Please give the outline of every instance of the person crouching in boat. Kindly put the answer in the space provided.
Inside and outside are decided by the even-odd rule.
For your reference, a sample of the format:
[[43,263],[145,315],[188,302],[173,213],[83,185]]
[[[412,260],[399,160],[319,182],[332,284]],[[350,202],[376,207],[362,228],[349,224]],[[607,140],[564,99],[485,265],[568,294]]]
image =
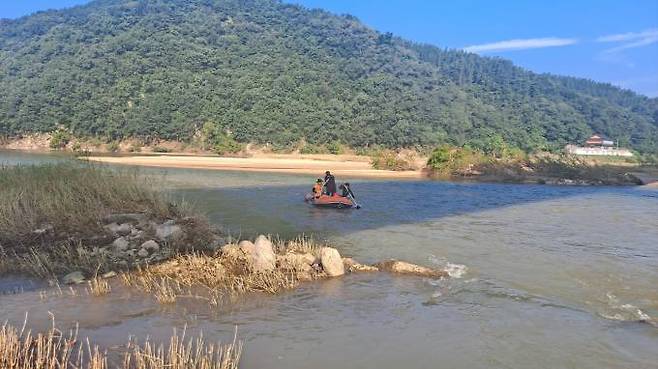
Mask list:
[[352,199],[355,199],[355,196],[351,189],[350,184],[348,183],[344,183],[339,186],[339,188],[341,191],[341,196],[344,197]]
[[316,198],[316,199],[321,197],[323,190],[323,180],[320,178],[318,178],[312,189],[313,197]]
[[332,196],[337,193],[336,192],[336,186],[335,177],[329,172],[331,171],[326,171],[324,180],[325,192],[328,196]]

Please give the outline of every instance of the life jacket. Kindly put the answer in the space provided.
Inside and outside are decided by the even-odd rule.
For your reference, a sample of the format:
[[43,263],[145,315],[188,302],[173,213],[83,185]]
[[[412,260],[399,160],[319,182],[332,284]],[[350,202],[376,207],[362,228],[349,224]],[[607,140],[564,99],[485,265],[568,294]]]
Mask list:
[[315,198],[319,198],[322,194],[323,186],[321,183],[316,183],[313,188],[313,191]]

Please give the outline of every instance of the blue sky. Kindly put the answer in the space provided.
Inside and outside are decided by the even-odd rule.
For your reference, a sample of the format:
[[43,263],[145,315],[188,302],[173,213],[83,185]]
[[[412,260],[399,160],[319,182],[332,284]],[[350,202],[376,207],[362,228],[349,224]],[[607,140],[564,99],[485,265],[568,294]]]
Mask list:
[[[503,57],[534,71],[581,77],[612,83],[652,97],[658,96],[658,0],[608,1],[583,0],[579,1],[554,0],[549,2],[501,0],[497,1],[479,0],[445,1],[419,0],[285,0],[314,8],[323,8],[339,14],[346,13],[354,15],[373,28],[419,42],[426,42],[442,47],[466,49],[484,55]],[[88,2],[84,0],[23,0],[0,2],[0,18],[15,18],[39,10],[65,7]]]

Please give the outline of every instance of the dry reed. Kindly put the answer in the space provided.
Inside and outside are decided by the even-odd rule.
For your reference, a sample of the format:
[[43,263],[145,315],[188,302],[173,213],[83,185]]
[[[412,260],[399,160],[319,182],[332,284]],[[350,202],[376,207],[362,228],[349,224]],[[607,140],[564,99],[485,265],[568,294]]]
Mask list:
[[[212,305],[219,305],[226,296],[230,297],[249,292],[261,292],[273,294],[289,289],[295,288],[300,280],[306,280],[315,278],[320,274],[295,268],[276,268],[275,270],[254,272],[242,265],[243,260],[227,258],[220,254],[212,256],[195,253],[176,256],[169,260],[157,265],[147,266],[122,274],[122,279],[125,284],[137,288],[154,295],[157,300],[162,303],[170,303],[183,293],[184,288],[190,289],[194,288],[204,294],[204,296],[195,296],[205,299]],[[320,245],[310,239],[301,237],[287,242],[275,240],[274,249],[279,256],[289,253],[305,254],[309,253],[317,256]]]
[[0,368],[5,369],[107,369],[111,368],[122,369],[237,369],[244,344],[237,339],[237,331],[231,344],[208,343],[200,336],[194,339],[185,339],[185,329],[180,337],[175,330],[167,346],[154,344],[147,340],[141,345],[133,341],[128,342],[121,362],[110,367],[107,353],[92,345],[88,339],[78,340],[77,329],[65,334],[53,326],[45,333],[33,334],[25,329],[25,325],[20,329],[5,323],[0,327]]
[[25,324],[20,330],[4,322],[0,330],[0,368],[9,369],[107,369],[107,361],[105,355],[96,346],[92,347],[88,340],[85,345],[78,343],[77,330],[71,331],[66,335],[53,326],[48,332],[33,335],[31,331],[25,331]]
[[89,280],[87,289],[88,293],[94,296],[102,296],[107,294],[111,292],[111,287],[109,283],[104,279],[97,276]]
[[180,338],[175,331],[167,347],[160,345],[156,346],[147,340],[143,345],[129,345],[130,349],[125,356],[123,365],[123,369],[160,369],[164,368],[175,369],[237,369],[243,346],[242,342],[237,340],[237,330],[232,343],[224,345],[220,344],[207,344],[201,335],[195,339],[185,340],[185,329]]

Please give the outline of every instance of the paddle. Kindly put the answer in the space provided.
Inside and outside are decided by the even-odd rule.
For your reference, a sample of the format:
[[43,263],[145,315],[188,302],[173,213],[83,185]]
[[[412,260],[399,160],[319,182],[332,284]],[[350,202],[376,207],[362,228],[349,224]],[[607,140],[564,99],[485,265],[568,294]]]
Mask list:
[[357,209],[360,209],[361,207],[361,205],[357,203],[355,199],[351,190],[350,188],[348,191],[348,196],[347,196],[353,203],[353,207]]

